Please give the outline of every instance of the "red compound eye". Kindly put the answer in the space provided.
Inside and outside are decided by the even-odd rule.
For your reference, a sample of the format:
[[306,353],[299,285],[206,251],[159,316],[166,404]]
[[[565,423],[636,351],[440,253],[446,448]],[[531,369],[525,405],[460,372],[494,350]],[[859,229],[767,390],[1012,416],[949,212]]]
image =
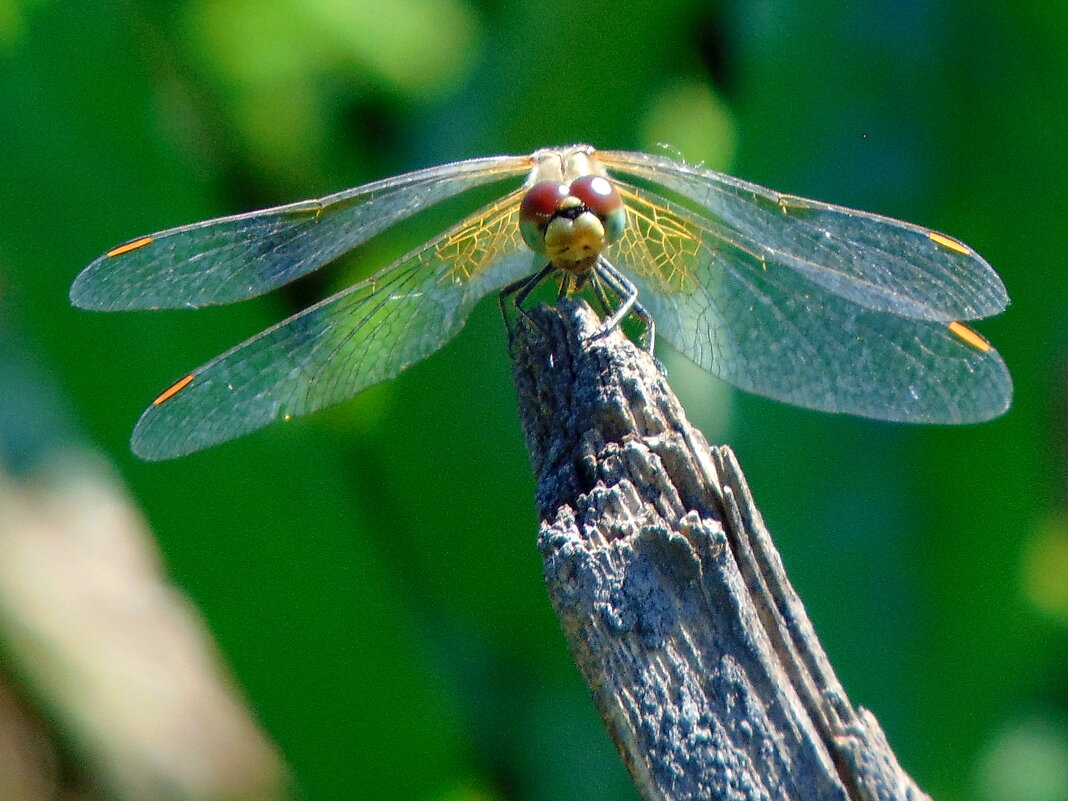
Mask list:
[[626,223],[626,213],[621,197],[609,179],[598,175],[589,175],[576,179],[569,188],[570,194],[576,198],[603,223],[605,231],[605,241],[610,244],[618,241],[623,234]]
[[544,181],[536,184],[527,191],[522,200],[520,209],[521,221],[539,224],[545,224],[557,210],[561,201],[568,196],[568,189],[566,185],[551,181]]
[[623,205],[622,200],[615,188],[607,178],[597,175],[588,175],[579,178],[572,182],[569,191],[571,195],[579,199],[589,210],[602,219],[619,210]]

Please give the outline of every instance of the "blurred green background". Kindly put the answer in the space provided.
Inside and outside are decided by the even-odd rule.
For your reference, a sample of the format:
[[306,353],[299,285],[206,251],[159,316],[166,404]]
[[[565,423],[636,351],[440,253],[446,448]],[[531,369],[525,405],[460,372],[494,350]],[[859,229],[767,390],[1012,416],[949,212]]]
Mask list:
[[[433,358],[342,406],[173,463],[143,464],[129,454],[128,435],[143,406],[175,378],[353,275],[334,271],[324,282],[221,310],[93,315],[68,307],[67,288],[78,270],[113,244],[172,225],[319,195],[384,176],[454,159],[584,141],[602,147],[653,150],[664,142],[686,157],[781,190],[905,218],[963,238],[999,269],[1014,302],[1005,315],[977,326],[1001,349],[1017,384],[1012,411],[988,425],[953,428],[904,427],[822,415],[736,394],[664,351],[676,390],[711,440],[735,447],[794,583],[853,702],[875,712],[906,770],[938,801],[1068,800],[1068,514],[1065,509],[1068,159],[1068,5],[1058,0],[1018,2],[790,0],[519,2],[515,0],[171,0],[0,0],[0,333],[4,470],[28,477],[71,438],[106,455],[152,528],[170,576],[199,609],[255,716],[287,761],[296,792],[306,799],[632,799],[635,794],[571,661],[541,584],[531,475],[515,410],[503,326],[492,298],[479,306],[462,335]],[[430,233],[407,229],[346,263],[363,272]],[[63,714],[48,714],[62,739]]]

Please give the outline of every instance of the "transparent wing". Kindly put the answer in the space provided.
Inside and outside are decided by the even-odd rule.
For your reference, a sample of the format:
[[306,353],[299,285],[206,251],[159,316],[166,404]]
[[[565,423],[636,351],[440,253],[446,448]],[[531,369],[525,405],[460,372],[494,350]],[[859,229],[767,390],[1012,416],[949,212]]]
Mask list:
[[229,303],[260,295],[321,267],[395,223],[435,203],[472,188],[527,172],[532,164],[530,157],[498,156],[443,165],[371,183],[319,199],[187,225],[139,238],[117,247],[95,260],[76,279],[70,291],[71,301],[78,307],[99,310],[122,310],[156,308],[192,308]]
[[961,324],[911,319],[860,305],[848,297],[830,292],[803,272],[772,265],[749,250],[704,229],[705,221],[683,207],[633,187],[620,187],[630,215],[627,232],[609,256],[637,285],[640,302],[655,320],[658,334],[705,370],[745,390],[809,408],[896,421],[940,423],[978,422],[1004,413],[1011,401],[1012,383],[1003,359],[979,336]]
[[873,214],[784,194],[720,173],[647,154],[599,150],[597,157],[611,171],[661,185],[697,206],[702,226],[737,251],[762,262],[772,273],[777,266],[796,271],[814,283],[861,306],[919,320],[947,321],[982,318],[1003,310],[1009,302],[1005,288],[989,264],[965,244],[927,228]]
[[277,419],[306,414],[341,401],[374,384],[396,376],[408,366],[434,352],[461,329],[473,305],[486,294],[532,271],[533,255],[522,247],[518,224],[519,192],[513,192],[373,276],[274,326],[211,361],[166,390],[143,414],[133,433],[132,450],[144,459],[174,458],[251,432]]

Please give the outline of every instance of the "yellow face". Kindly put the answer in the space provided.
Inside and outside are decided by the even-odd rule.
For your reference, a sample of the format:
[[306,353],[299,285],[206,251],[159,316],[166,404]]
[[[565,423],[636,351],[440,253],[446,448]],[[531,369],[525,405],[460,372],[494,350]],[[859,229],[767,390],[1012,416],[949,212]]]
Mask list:
[[[558,214],[554,216],[546,227],[543,236],[545,251],[553,265],[563,270],[578,272],[589,269],[607,245],[605,226],[594,213],[582,207],[582,202],[570,195],[560,205]],[[579,213],[574,218],[568,216],[568,212],[573,209]]]
[[553,180],[539,181],[527,191],[521,203],[520,221],[523,238],[532,249],[547,256],[550,262],[559,269],[575,273],[590,270],[607,246],[621,238],[626,222],[626,214],[621,197],[607,176],[587,174],[574,179],[569,185]]

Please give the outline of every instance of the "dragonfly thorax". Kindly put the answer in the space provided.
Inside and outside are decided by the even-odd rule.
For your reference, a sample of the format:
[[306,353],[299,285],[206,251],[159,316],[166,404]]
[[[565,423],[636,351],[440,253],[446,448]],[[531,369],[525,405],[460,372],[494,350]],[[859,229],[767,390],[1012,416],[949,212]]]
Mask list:
[[601,175],[585,175],[575,180],[569,185],[553,181],[541,181],[530,188],[523,197],[520,213],[521,229],[524,240],[532,250],[546,255],[554,266],[562,270],[579,273],[589,270],[607,246],[619,239],[625,226],[626,216],[622,200],[611,182]]

